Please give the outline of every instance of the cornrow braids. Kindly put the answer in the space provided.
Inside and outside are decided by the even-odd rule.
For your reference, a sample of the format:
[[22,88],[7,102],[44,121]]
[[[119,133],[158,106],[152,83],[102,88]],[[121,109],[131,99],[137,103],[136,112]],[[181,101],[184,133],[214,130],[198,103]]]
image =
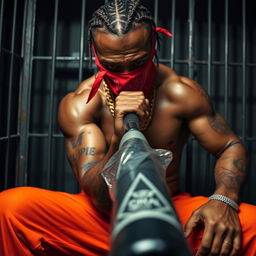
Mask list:
[[[103,28],[110,33],[120,36],[125,34],[129,32],[133,27],[133,23],[140,23],[144,22],[145,24],[149,25],[150,28],[154,28],[156,26],[152,16],[150,12],[146,7],[142,5],[140,0],[112,0],[109,1],[94,12],[90,21],[89,20],[88,36],[89,48],[89,52],[90,64],[92,61],[92,50],[91,50],[93,39],[93,33],[96,28]],[[158,40],[158,36],[156,39]]]

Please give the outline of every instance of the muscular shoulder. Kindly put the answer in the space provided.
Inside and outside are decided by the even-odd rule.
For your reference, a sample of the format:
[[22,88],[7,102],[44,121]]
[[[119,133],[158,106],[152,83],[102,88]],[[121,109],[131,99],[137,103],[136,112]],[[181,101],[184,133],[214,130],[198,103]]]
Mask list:
[[209,114],[213,112],[213,111],[210,99],[207,93],[204,88],[195,81],[191,79],[184,77],[180,76],[170,68],[164,65],[160,65],[158,74],[161,78],[160,92],[165,95],[166,100],[172,103],[173,106],[177,108],[177,115],[180,115],[181,117],[192,118],[204,114]]
[[100,94],[101,93],[97,93],[93,99],[87,104],[86,103],[92,84],[94,80],[94,77],[90,77],[90,78],[84,81],[78,86],[76,90],[67,94],[61,101],[59,106],[58,115],[58,121],[61,129],[65,136],[73,136],[79,132],[85,125],[90,123],[94,123],[98,120],[100,111],[99,111],[102,105],[102,100]]

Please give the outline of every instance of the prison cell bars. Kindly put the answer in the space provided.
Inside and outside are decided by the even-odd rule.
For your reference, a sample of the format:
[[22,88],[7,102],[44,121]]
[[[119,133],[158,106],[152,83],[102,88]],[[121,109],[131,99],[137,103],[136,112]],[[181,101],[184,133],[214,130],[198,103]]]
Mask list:
[[17,0],[13,4],[13,12],[11,32],[11,38],[10,49],[4,48],[2,46],[2,39],[4,12],[4,3],[2,0],[1,4],[0,17],[0,58],[4,54],[8,54],[10,58],[8,79],[8,97],[7,95],[8,101],[7,106],[1,106],[6,108],[7,116],[7,124],[1,124],[2,126],[6,125],[6,136],[0,137],[0,143],[6,142],[6,148],[4,158],[5,156],[5,166],[0,170],[4,172],[4,188],[7,187],[8,181],[9,175],[8,177],[8,172],[10,164],[9,160],[10,156],[11,144],[13,141],[17,141],[20,135],[16,133],[12,134],[11,131],[11,109],[13,82],[13,77],[15,61],[19,61],[22,57],[20,55],[15,53],[15,32],[16,28],[17,10]]
[[24,9],[23,36],[22,49],[23,67],[21,75],[21,85],[19,101],[19,121],[18,128],[20,136],[19,152],[17,159],[17,166],[15,184],[17,186],[28,185],[27,179],[28,177],[28,161],[29,139],[29,128],[31,103],[31,96],[32,64],[32,60],[34,45],[35,14],[36,8],[36,0],[26,0]]
[[[52,56],[33,56],[34,32],[35,26],[36,0],[25,0],[23,36],[24,37],[21,57],[23,60],[23,72],[21,78],[21,84],[19,116],[19,134],[10,134],[11,97],[12,83],[13,57],[11,58],[10,69],[7,130],[7,136],[0,138],[0,141],[6,140],[7,144],[5,174],[5,189],[8,185],[8,168],[10,159],[9,152],[10,143],[11,139],[16,138],[20,135],[19,152],[17,162],[16,181],[16,185],[27,185],[28,154],[28,143],[29,137],[48,137],[48,170],[47,179],[48,186],[50,186],[52,162],[52,138],[62,136],[53,132],[53,116],[51,112],[47,134],[33,133],[29,132],[30,113],[31,103],[31,85],[33,61],[38,60],[47,60],[51,61],[51,89],[50,96],[52,105],[53,96],[56,60],[66,61],[75,60],[79,60],[79,82],[82,81],[83,62],[90,59],[84,56],[84,44],[85,16],[86,0],[82,0],[81,19],[80,48],[80,57],[60,56],[56,56],[56,34],[58,22],[58,0],[55,0],[54,21],[53,49]],[[247,111],[246,106],[247,84],[246,74],[248,65],[255,67],[255,63],[248,63],[246,57],[247,36],[246,35],[247,22],[246,17],[246,0],[242,0],[242,20],[243,28],[242,39],[243,37],[242,50],[243,54],[242,63],[238,62],[233,63],[229,61],[229,28],[228,24],[229,14],[229,0],[225,0],[225,57],[224,61],[212,61],[212,48],[211,44],[212,38],[212,0],[208,0],[208,57],[207,61],[194,59],[193,47],[195,0],[188,0],[189,6],[188,53],[188,60],[174,59],[175,45],[174,40],[171,45],[171,59],[159,59],[163,63],[169,63],[173,67],[177,64],[184,64],[188,65],[188,77],[193,78],[194,64],[207,65],[208,83],[207,88],[210,95],[212,90],[212,65],[220,66],[224,64],[224,85],[225,89],[224,108],[224,116],[227,117],[228,113],[229,73],[229,67],[234,66],[242,66],[242,84],[243,88],[242,105],[242,140],[251,142],[256,141],[256,137],[246,137],[246,123],[247,119],[246,114]],[[176,0],[172,0],[172,32],[175,32],[175,16]],[[4,5],[4,0],[1,4],[0,29],[0,39],[2,38],[2,32]],[[10,54],[14,55],[13,48],[15,28],[16,22],[13,22],[12,35],[12,45]],[[154,5],[154,14],[157,21],[158,16],[158,11],[159,1],[155,0]],[[16,19],[17,7],[17,0],[14,1],[14,15],[13,19]],[[190,164],[186,167],[192,166],[192,158],[189,153],[187,157]],[[187,147],[191,147],[190,143]],[[2,41],[0,40],[0,46]]]

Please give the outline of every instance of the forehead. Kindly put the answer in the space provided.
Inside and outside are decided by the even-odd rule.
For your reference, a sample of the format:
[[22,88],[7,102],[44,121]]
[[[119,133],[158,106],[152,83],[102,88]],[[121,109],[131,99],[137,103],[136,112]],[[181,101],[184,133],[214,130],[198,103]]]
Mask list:
[[96,31],[94,35],[94,42],[97,52],[104,55],[105,54],[126,54],[131,53],[134,51],[147,50],[149,49],[150,35],[149,29],[144,25],[142,24],[140,25],[134,29],[129,31],[127,34],[119,36],[108,32],[106,32],[106,30],[101,29]]

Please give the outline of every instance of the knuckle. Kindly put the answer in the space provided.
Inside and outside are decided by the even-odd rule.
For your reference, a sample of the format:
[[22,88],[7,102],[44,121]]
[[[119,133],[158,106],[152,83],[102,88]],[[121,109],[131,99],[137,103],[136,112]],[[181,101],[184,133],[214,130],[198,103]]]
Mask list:
[[191,215],[193,216],[197,216],[198,214],[198,210],[194,210]]
[[242,246],[234,245],[233,250],[238,253],[240,251],[241,247]]
[[207,224],[212,227],[215,227],[217,223],[215,222],[217,221],[212,220],[208,220],[208,223]]
[[230,250],[228,249],[223,250],[220,254],[221,256],[225,256],[229,254]]
[[201,251],[202,253],[206,253],[210,251],[210,246],[206,245],[202,245],[201,247]]
[[215,255],[217,256],[219,251],[219,248],[215,247],[213,248],[212,248],[210,253],[211,253],[212,256],[216,256]]
[[222,223],[220,223],[218,227],[218,228],[220,231],[224,231],[228,229],[228,226],[226,224]]
[[240,228],[236,228],[235,231],[236,234],[240,236],[241,236],[242,232]]

